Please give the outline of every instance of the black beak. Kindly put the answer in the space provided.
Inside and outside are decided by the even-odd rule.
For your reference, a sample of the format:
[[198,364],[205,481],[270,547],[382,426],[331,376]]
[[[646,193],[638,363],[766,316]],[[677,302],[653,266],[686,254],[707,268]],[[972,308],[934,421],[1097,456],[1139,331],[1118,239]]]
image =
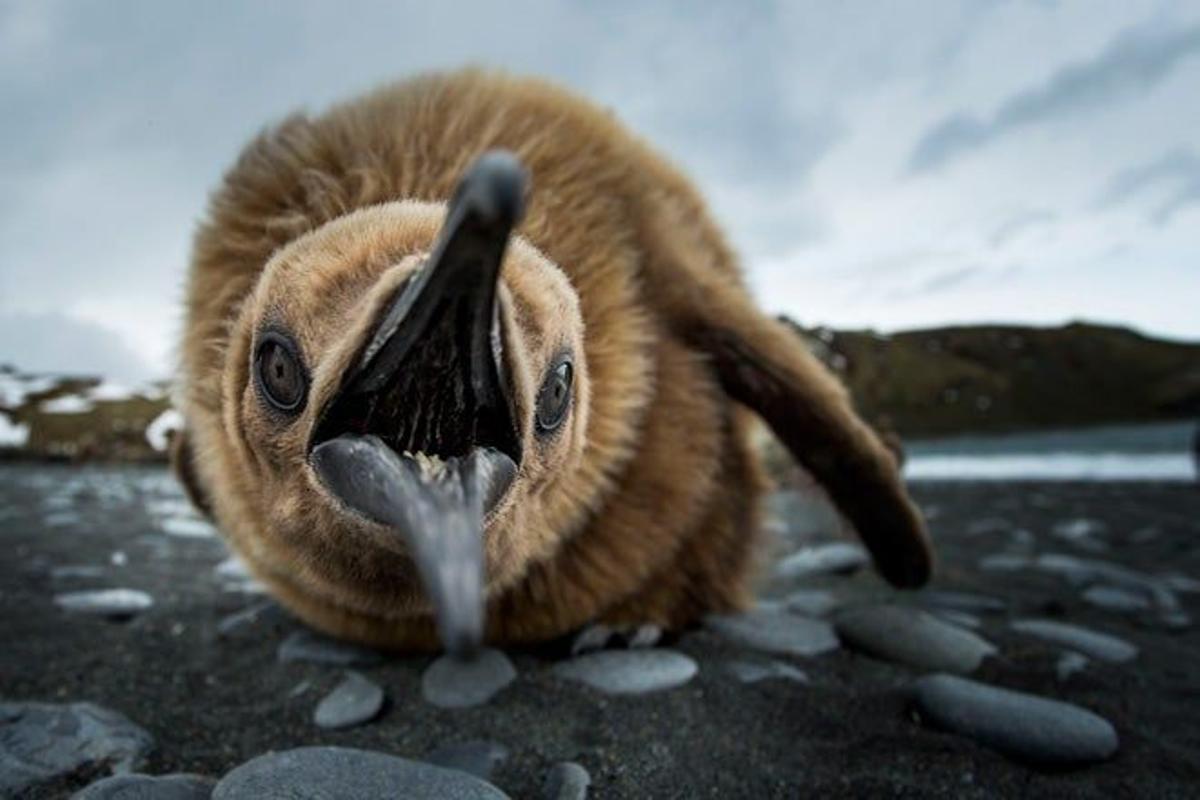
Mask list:
[[478,159],[459,182],[431,257],[396,294],[337,393],[322,412],[310,444],[310,462],[326,487],[348,507],[399,532],[406,543],[435,609],[443,645],[452,653],[465,654],[477,649],[483,634],[484,587],[482,533],[484,517],[510,487],[520,461],[519,437],[512,410],[497,312],[497,283],[509,235],[521,216],[527,178],[521,164],[510,154],[492,151]]

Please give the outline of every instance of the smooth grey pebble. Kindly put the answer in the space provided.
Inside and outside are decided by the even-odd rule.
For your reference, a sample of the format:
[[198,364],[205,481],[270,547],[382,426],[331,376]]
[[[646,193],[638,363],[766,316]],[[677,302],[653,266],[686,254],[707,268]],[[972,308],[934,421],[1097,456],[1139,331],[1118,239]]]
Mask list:
[[1171,573],[1161,577],[1162,582],[1171,590],[1182,593],[1200,593],[1200,580],[1178,573]]
[[782,599],[783,608],[787,611],[813,617],[822,617],[836,609],[839,603],[831,591],[811,589],[791,592]]
[[215,779],[199,775],[179,773],[159,776],[137,774],[112,776],[93,783],[72,796],[72,800],[209,800],[216,783]]
[[642,648],[649,648],[655,646],[662,638],[662,628],[652,623],[646,623],[639,626],[629,632],[625,638],[627,647],[635,649]]
[[1165,609],[1178,608],[1178,602],[1168,582],[1104,560],[1083,558],[1061,553],[1044,553],[1036,558],[1035,565],[1039,570],[1060,576],[1075,585],[1086,586],[1094,584],[1106,584],[1144,593],[1152,597],[1158,606]]
[[802,541],[834,535],[841,529],[842,524],[837,512],[828,501],[811,493],[792,490],[773,491],[767,499],[768,518],[781,537],[795,541]]
[[928,608],[965,612],[974,614],[983,613],[1002,613],[1007,610],[1007,604],[1003,599],[992,596],[966,592],[937,590],[926,590],[917,595],[917,601]]
[[965,531],[966,535],[974,537],[976,536],[1000,534],[1009,531],[1012,527],[1012,523],[1007,519],[999,517],[987,517],[971,521],[966,527]]
[[217,626],[217,636],[224,638],[234,636],[248,629],[257,626],[261,621],[269,620],[274,623],[282,623],[289,619],[283,610],[275,603],[271,601],[263,601],[227,615],[221,619]]
[[1192,623],[1192,619],[1187,613],[1180,610],[1164,612],[1159,618],[1163,627],[1168,629],[1177,631],[1184,630],[1191,627]]
[[547,800],[586,800],[591,780],[590,774],[584,767],[575,762],[561,762],[553,766],[548,772],[543,787],[543,797]]
[[113,618],[126,618],[150,608],[153,604],[153,598],[145,592],[126,588],[113,588],[109,589],[82,591],[59,594],[54,597],[54,602],[62,609],[69,612]]
[[781,559],[775,567],[775,573],[779,578],[790,579],[818,575],[851,573],[865,566],[870,561],[866,551],[860,546],[847,542],[833,542],[805,547]]
[[383,706],[385,697],[383,689],[362,675],[356,672],[350,672],[332,691],[321,700],[314,710],[313,721],[319,727],[329,729],[341,729],[355,726],[366,722],[378,715]]
[[1118,587],[1103,585],[1097,585],[1085,590],[1082,595],[1083,599],[1090,604],[1107,610],[1123,612],[1133,612],[1149,609],[1152,605],[1150,600],[1143,594]]
[[450,744],[438,748],[425,757],[424,761],[441,767],[463,771],[485,780],[489,780],[495,768],[509,756],[509,749],[500,743],[484,740],[472,740]]
[[0,703],[0,796],[18,795],[29,787],[87,766],[103,767],[117,773],[130,772],[140,765],[154,746],[151,734],[118,712],[87,702],[66,705],[32,702]]
[[354,798],[360,800],[496,800],[507,796],[495,787],[467,773],[382,753],[348,748],[313,746],[261,755],[235,768],[218,781],[211,800],[293,800],[335,798]]
[[810,619],[771,609],[756,608],[741,614],[708,615],[704,620],[705,626],[719,635],[737,644],[772,654],[806,657],[815,656],[838,649],[838,639],[829,623],[822,620]]
[[696,662],[688,656],[677,651],[657,648],[630,650],[608,650],[591,653],[560,662],[553,667],[553,673],[559,677],[580,682],[606,694],[637,694],[674,688],[689,682],[698,670]]
[[1138,648],[1129,642],[1111,635],[1094,631],[1078,626],[1050,620],[1034,619],[1018,619],[1011,623],[1012,629],[1079,652],[1098,660],[1116,663],[1132,661],[1138,654]]
[[572,640],[570,654],[574,656],[604,648],[615,634],[613,628],[601,623],[595,623],[586,626],[576,633]]
[[383,655],[377,651],[355,644],[334,639],[307,629],[300,629],[289,635],[280,645],[277,652],[277,657],[280,662],[305,662],[344,667],[355,666],[371,666],[383,662]]
[[51,568],[51,577],[56,580],[61,579],[84,578],[96,578],[104,575],[104,567],[93,565],[65,565]]
[[443,708],[460,708],[476,706],[486,702],[516,679],[516,670],[506,655],[498,650],[485,648],[469,659],[448,655],[444,655],[435,660],[425,671],[422,677],[422,694],[426,701]]
[[835,624],[838,635],[852,647],[873,656],[915,668],[967,674],[977,669],[985,657],[995,653],[997,648],[973,632],[938,619],[927,612],[904,606],[879,605],[849,609],[836,616]]
[[987,685],[952,675],[936,674],[916,680],[913,690],[914,704],[920,716],[935,727],[967,737],[1019,760],[1044,765],[1075,765],[1105,760],[1114,755],[1119,745],[1116,731],[1108,721],[1090,711],[1068,703]]
[[977,564],[982,571],[992,572],[1018,571],[1030,567],[1033,563],[1031,558],[1021,555],[1000,553],[982,557]]
[[957,626],[974,630],[982,628],[982,620],[977,616],[966,612],[949,609],[934,609],[930,612],[938,618]]
[[1056,664],[1056,674],[1057,678],[1060,682],[1064,682],[1074,675],[1086,668],[1090,661],[1087,657],[1079,653],[1071,651],[1066,651],[1059,658]]
[[764,680],[777,679],[789,680],[808,685],[810,677],[802,670],[792,665],[779,661],[772,661],[765,663],[761,663],[742,661],[732,661],[727,664],[727,668],[731,674],[741,682],[747,684],[757,683]]

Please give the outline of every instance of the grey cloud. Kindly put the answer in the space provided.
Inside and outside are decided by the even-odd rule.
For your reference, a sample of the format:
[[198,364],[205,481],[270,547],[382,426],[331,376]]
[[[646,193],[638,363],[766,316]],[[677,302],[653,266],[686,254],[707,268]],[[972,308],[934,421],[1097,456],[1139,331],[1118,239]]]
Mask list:
[[137,382],[161,376],[132,351],[116,333],[101,325],[56,313],[0,313],[0,364],[12,365],[23,371],[52,372],[110,377],[120,380]]
[[1057,221],[1059,217],[1056,213],[1043,209],[1032,209],[1023,211],[1013,215],[1005,220],[996,227],[988,238],[989,243],[995,250],[1016,239],[1033,228],[1049,225]]
[[[810,275],[831,257],[843,281],[863,283],[846,306],[865,307],[894,287],[946,283],[961,264],[991,263],[987,234],[1012,241],[1033,225],[993,217],[988,193],[955,184],[961,177],[947,172],[914,189],[914,204],[927,192],[964,198],[953,218],[984,238],[949,253],[924,224],[913,225],[910,239],[877,244],[861,222],[872,214],[874,176],[860,173],[878,154],[864,150],[890,133],[858,126],[869,104],[904,99],[904,112],[929,120],[928,106],[956,87],[950,76],[981,48],[996,55],[989,72],[1038,56],[1018,36],[1021,26],[1048,24],[1045,14],[1002,0],[929,4],[917,13],[903,4],[792,2],[699,4],[676,0],[653,4],[532,0],[517,7],[474,0],[438,4],[419,0],[364,0],[351,10],[317,0],[245,4],[83,3],[7,3],[0,1],[0,176],[0,313],[58,311],[101,322],[149,361],[172,342],[190,234],[208,191],[256,129],[300,107],[315,111],[394,77],[473,63],[547,77],[604,104],[696,180],[752,275],[763,268]],[[1193,48],[1196,31],[1178,23],[1174,34],[1144,33],[1073,69],[1103,73],[1106,59],[1124,64],[1092,79],[1096,103],[1149,85]],[[953,115],[942,123],[952,158],[1016,126],[1057,113],[1041,108],[1083,80],[1069,69],[982,113]],[[1124,136],[1113,114],[1102,131],[1114,147],[1092,152],[1088,175],[1155,154],[1153,137]],[[1186,183],[1162,181],[1137,196],[1167,218],[1195,200]],[[1159,130],[1195,123],[1196,113],[1158,100],[1141,124]],[[1168,12],[1152,0],[1140,10],[1081,11],[1112,30],[1109,18]],[[1054,18],[1071,42],[1093,29],[1062,14]],[[768,300],[779,309],[804,303],[807,284]],[[1025,202],[1052,202],[1031,173]],[[903,140],[899,157],[902,170],[911,143]],[[988,270],[965,286],[992,279]]]
[[0,193],[0,294],[8,308],[42,308],[50,298],[61,308],[135,285],[164,302],[175,302],[185,260],[189,229],[202,210],[206,193],[255,129],[299,107],[320,110],[325,104],[413,72],[477,63],[535,74],[566,84],[615,109],[622,118],[696,177],[743,251],[758,257],[788,251],[820,234],[820,221],[793,214],[809,172],[841,134],[835,114],[796,90],[793,35],[769,6],[714,6],[700,10],[689,4],[596,6],[553,0],[535,0],[518,11],[488,3],[364,3],[352,13],[325,3],[297,0],[284,6],[268,4],[205,8],[163,4],[35,5],[21,15],[0,5],[0,61],[0,104],[13,124],[0,125],[0,169],[11,191]]
[[1197,178],[1174,193],[1152,213],[1151,219],[1155,224],[1162,225],[1167,223],[1180,211],[1193,205],[1200,204],[1200,178]]
[[961,113],[947,117],[927,131],[916,144],[909,159],[909,171],[915,173],[932,171],[1016,129],[1050,120],[1079,111],[1098,107],[1149,89],[1170,73],[1182,59],[1200,50],[1200,25],[1176,30],[1140,28],[1129,30],[1118,36],[1092,60],[1068,65],[1055,72],[1041,85],[1010,96],[987,118]]
[[1003,283],[1016,276],[1025,269],[1022,265],[1015,263],[1002,265],[986,266],[982,264],[973,264],[952,268],[931,274],[926,278],[906,287],[897,288],[888,294],[889,299],[906,299],[941,293],[958,287],[969,282],[991,285]]
[[1128,168],[1117,173],[1108,182],[1097,198],[1095,204],[1096,208],[1108,208],[1127,203],[1154,193],[1156,189],[1168,188],[1164,198],[1160,192],[1160,202],[1153,204],[1147,214],[1147,219],[1157,225],[1165,224],[1179,211],[1191,205],[1200,203],[1200,158],[1190,149],[1180,148],[1168,152],[1155,160]]
[[959,285],[977,275],[980,271],[980,266],[966,266],[934,275],[923,282],[914,290],[916,294],[929,294],[939,292]]

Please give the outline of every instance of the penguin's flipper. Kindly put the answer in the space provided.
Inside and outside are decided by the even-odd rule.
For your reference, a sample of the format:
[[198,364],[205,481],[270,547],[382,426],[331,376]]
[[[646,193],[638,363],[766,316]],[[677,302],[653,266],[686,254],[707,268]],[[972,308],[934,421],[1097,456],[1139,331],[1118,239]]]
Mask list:
[[933,551],[920,513],[907,495],[895,458],[872,429],[855,413],[843,387],[808,350],[798,335],[779,322],[744,306],[693,330],[692,339],[711,357],[722,386],[732,399],[758,412],[795,457],[825,488],[840,511],[849,519],[872,554],[879,572],[896,587],[917,587],[927,582],[932,572]]
[[687,235],[699,214],[673,213],[667,205],[648,206],[642,217],[646,236],[655,242],[657,257],[646,264],[656,305],[665,310],[676,333],[710,358],[725,393],[762,416],[795,458],[822,484],[841,513],[851,522],[871,553],[878,570],[893,586],[916,587],[928,582],[933,569],[933,551],[921,515],[908,496],[894,455],[853,409],[844,387],[813,355],[794,331],[759,310],[742,287],[730,255],[716,239]]

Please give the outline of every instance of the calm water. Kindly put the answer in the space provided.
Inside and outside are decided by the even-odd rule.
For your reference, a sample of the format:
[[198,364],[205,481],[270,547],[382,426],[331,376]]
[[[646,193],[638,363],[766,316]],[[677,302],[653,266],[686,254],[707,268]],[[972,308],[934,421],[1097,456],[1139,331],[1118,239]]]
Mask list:
[[990,436],[975,436],[929,441],[913,441],[907,445],[908,459],[904,474],[911,480],[1147,480],[1192,481],[1197,479],[1197,468],[1191,450],[1197,424],[1185,422]]

